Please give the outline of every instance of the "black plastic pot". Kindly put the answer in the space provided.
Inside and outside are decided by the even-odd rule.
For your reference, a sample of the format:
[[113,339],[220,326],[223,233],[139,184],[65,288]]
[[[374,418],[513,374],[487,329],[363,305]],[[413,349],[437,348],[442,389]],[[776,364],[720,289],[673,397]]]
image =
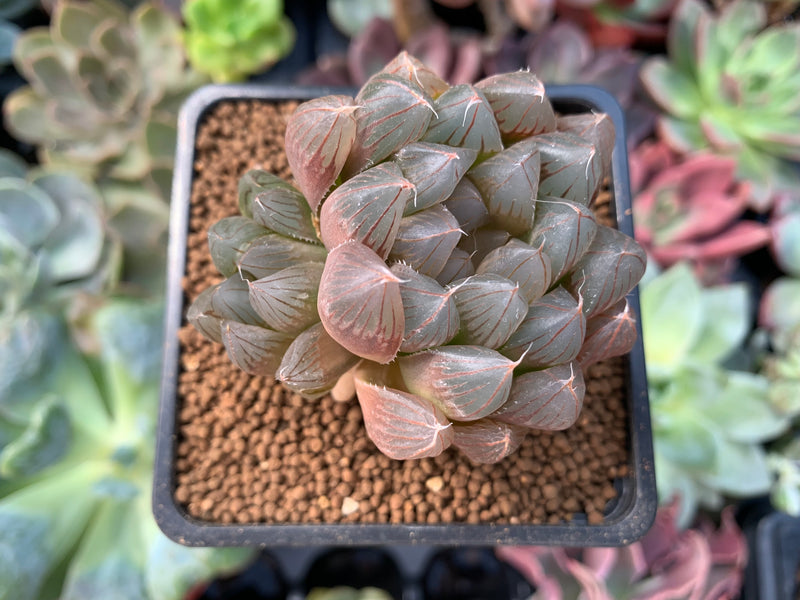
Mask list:
[[[186,101],[179,118],[179,134],[173,188],[169,254],[166,329],[154,486],[154,511],[157,522],[166,535],[183,544],[215,546],[235,545],[242,546],[392,544],[410,543],[468,545],[521,544],[576,546],[616,546],[629,544],[643,535],[653,522],[657,506],[650,418],[643,348],[641,337],[628,357],[627,407],[629,416],[629,474],[617,481],[618,496],[607,508],[603,524],[590,525],[585,515],[578,515],[569,523],[546,525],[470,524],[375,524],[269,525],[263,524],[221,525],[198,521],[184,512],[172,497],[176,484],[174,460],[178,441],[176,395],[179,366],[178,332],[185,310],[181,281],[185,267],[189,206],[192,184],[196,131],[205,114],[219,102],[243,100],[277,101],[304,100],[327,94],[353,91],[318,88],[242,86],[209,86],[198,91]],[[617,102],[604,90],[588,86],[552,86],[546,91],[560,113],[608,112],[616,127],[617,137],[613,155],[613,188],[618,229],[632,236],[631,202],[623,115]],[[639,313],[638,291],[634,290],[629,297],[633,309]]]
[[750,555],[745,576],[744,596],[746,600],[766,599],[775,600],[795,600],[800,597],[800,584],[797,579],[800,572],[800,519],[780,512],[771,512],[753,524],[745,524],[745,532],[747,536]]

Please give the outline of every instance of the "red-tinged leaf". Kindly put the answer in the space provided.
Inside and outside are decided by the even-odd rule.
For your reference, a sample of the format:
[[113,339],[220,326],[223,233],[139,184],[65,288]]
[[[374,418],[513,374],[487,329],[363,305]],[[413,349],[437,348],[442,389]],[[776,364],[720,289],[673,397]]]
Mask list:
[[256,325],[251,325],[230,320],[224,320],[221,324],[221,332],[222,340],[231,361],[241,369],[252,375],[273,377],[279,365],[284,354],[292,341],[292,337],[284,333],[278,332]]
[[458,245],[458,248],[468,253],[471,257],[473,263],[478,264],[494,249],[501,247],[507,243],[511,237],[507,231],[488,227],[481,227],[468,235],[464,235]]
[[406,386],[410,392],[427,399],[440,406],[449,418],[462,421],[473,421],[491,414],[506,402],[511,386],[513,371],[517,364],[493,350],[477,346],[449,345],[397,358]]
[[513,360],[521,360],[521,367],[539,368],[562,364],[575,360],[581,350],[586,333],[587,323],[582,311],[582,304],[574,299],[571,294],[561,287],[557,288],[531,304],[525,318],[503,347],[499,348],[501,353]]
[[585,206],[565,200],[554,198],[538,199],[534,226],[527,240],[532,247],[541,247],[550,260],[553,282],[558,281],[571,269],[590,247],[596,234],[597,225],[591,210]]
[[602,167],[601,182],[604,177],[611,176],[611,162],[616,136],[616,131],[613,121],[607,114],[590,112],[573,115],[565,115],[558,117],[557,124],[558,130],[575,134],[595,147],[599,154]]
[[459,343],[478,345],[494,349],[503,345],[524,319],[529,306],[520,293],[518,284],[503,277],[488,273],[474,275],[462,281],[453,283],[453,294],[460,320],[460,331],[457,339]]
[[286,351],[275,376],[290,389],[312,399],[320,397],[329,392],[336,384],[340,377],[356,365],[360,359],[345,349],[330,336],[321,323],[316,323],[295,338]]
[[311,242],[318,242],[312,219],[310,207],[301,193],[291,185],[272,173],[258,169],[254,169],[247,172],[239,181],[238,189],[240,212],[260,225],[276,233]]
[[463,84],[452,87],[441,95],[434,103],[435,114],[422,140],[454,146],[472,148],[482,155],[491,154],[501,151],[503,147],[499,130],[490,105],[482,93],[471,85]]
[[530,71],[517,71],[492,76],[476,83],[475,87],[481,90],[491,105],[505,144],[510,144],[540,134],[556,131],[556,119],[552,106],[546,96],[544,84]]
[[356,140],[348,157],[343,172],[347,178],[383,160],[404,146],[420,139],[427,129],[434,112],[431,98],[415,83],[401,77],[384,72],[378,72],[361,89],[355,100],[359,107],[355,113],[357,128]]
[[527,434],[527,428],[499,421],[489,418],[485,418],[471,423],[453,423],[454,437],[453,444],[473,462],[481,464],[495,464],[518,449]]
[[211,301],[212,297],[221,284],[216,284],[205,289],[192,303],[188,309],[186,315],[187,321],[199,332],[206,338],[214,342],[222,343],[221,330],[220,328],[222,320],[219,316],[214,313]]
[[588,206],[594,198],[602,180],[603,169],[600,155],[593,144],[571,133],[559,131],[536,136],[530,140],[538,147],[541,157],[541,169],[539,183],[539,195],[563,198]]
[[528,304],[543,296],[549,287],[552,279],[550,260],[541,247],[535,248],[513,237],[507,244],[490,252],[476,268],[476,274],[492,273],[502,276],[518,284],[522,296]]
[[456,217],[462,231],[469,233],[489,222],[488,210],[478,189],[469,179],[465,178],[460,181],[449,198],[445,199],[444,206]]
[[561,365],[516,376],[512,385],[508,400],[492,417],[498,420],[534,429],[553,430],[563,430],[573,425],[579,417],[585,393],[585,384],[581,368],[577,363],[573,362],[566,365]]
[[272,275],[249,283],[249,297],[251,305],[269,327],[275,330],[290,333],[297,333],[306,329],[319,320],[317,309],[317,293],[323,270],[323,265],[319,263],[303,263],[282,270]]
[[508,231],[514,236],[529,231],[534,221],[535,200],[538,192],[540,166],[540,156],[537,143],[532,140],[526,140],[510,147],[472,168],[468,174],[469,178],[477,187],[485,201],[491,220],[499,227]]
[[419,272],[434,278],[442,271],[462,235],[455,217],[441,205],[434,205],[426,210],[405,217],[401,220],[400,228],[389,256],[392,260],[405,262]]
[[357,242],[347,242],[331,251],[325,264],[318,295],[318,309],[321,320],[331,337],[349,351],[363,358],[383,364],[393,361],[402,342],[405,327],[403,308],[398,279],[374,251]]
[[627,354],[633,347],[637,338],[636,318],[626,299],[623,299],[612,308],[594,316],[587,321],[586,337],[577,359],[584,369],[590,365],[606,359]]
[[216,287],[210,298],[211,314],[222,320],[230,320],[245,324],[256,325],[265,327],[266,324],[250,305],[248,282],[236,273]]
[[321,246],[293,239],[277,234],[269,234],[259,238],[251,243],[244,255],[239,259],[238,266],[240,272],[247,274],[253,279],[261,279],[289,267],[305,262],[314,262],[323,263],[328,255],[326,249]]
[[288,120],[286,132],[286,155],[292,172],[312,211],[316,212],[317,207],[337,178],[342,170],[356,138],[357,124],[354,114],[358,107],[350,96],[325,96],[302,103]]
[[418,142],[407,145],[397,152],[394,161],[401,169],[404,177],[416,187],[416,194],[406,207],[405,211],[406,215],[418,212],[443,201],[449,197],[477,157],[477,152],[469,148],[459,148],[425,142]]
[[459,317],[451,290],[446,290],[435,280],[417,272],[406,264],[398,263],[390,269],[400,280],[400,289],[405,319],[404,339],[399,349],[400,352],[409,353],[446,344],[455,336],[459,329]]
[[228,277],[237,272],[237,263],[253,241],[268,234],[268,230],[246,217],[240,216],[235,216],[222,219],[211,226],[208,231],[208,242],[212,261],[223,276]]
[[414,186],[402,176],[400,169],[393,163],[385,163],[369,169],[347,181],[332,192],[322,205],[320,216],[320,236],[326,247],[330,250],[348,241],[357,241],[372,249],[383,259],[387,257],[397,235],[404,209],[414,195]]
[[415,459],[438,456],[453,442],[453,427],[441,409],[429,401],[409,393],[366,382],[356,378],[355,383],[357,396],[362,412],[367,434],[380,451],[391,459],[400,460]]
[[431,69],[406,51],[402,51],[391,61],[383,68],[383,72],[389,73],[416,84],[420,87],[432,98],[437,98],[449,88],[449,85]]
[[645,273],[647,258],[645,251],[635,240],[613,228],[598,224],[597,234],[589,249],[565,278],[563,286],[576,297],[582,297],[584,313],[588,316],[603,312],[613,306],[635,287]]
[[472,276],[475,272],[474,267],[471,259],[471,255],[459,248],[455,248],[451,254],[442,270],[436,278],[437,282],[443,285],[447,285],[457,280]]

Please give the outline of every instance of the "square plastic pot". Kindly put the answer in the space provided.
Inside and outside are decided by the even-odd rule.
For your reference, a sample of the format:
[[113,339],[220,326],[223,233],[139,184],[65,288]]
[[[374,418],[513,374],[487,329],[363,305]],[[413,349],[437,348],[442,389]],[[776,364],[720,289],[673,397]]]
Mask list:
[[[188,99],[180,114],[178,143],[172,193],[164,351],[153,498],[155,519],[166,535],[183,544],[202,546],[239,546],[395,544],[480,545],[512,544],[577,546],[618,546],[630,544],[647,532],[655,517],[657,503],[652,444],[652,437],[641,329],[636,345],[627,357],[626,405],[628,413],[629,466],[627,475],[614,481],[619,494],[607,509],[602,524],[589,524],[585,515],[576,515],[571,522],[556,524],[464,524],[250,524],[222,525],[196,520],[184,511],[173,496],[176,486],[175,459],[179,436],[177,422],[179,411],[177,392],[180,348],[177,335],[186,309],[181,283],[186,263],[186,242],[195,153],[195,135],[205,114],[220,102],[247,100],[268,102],[301,101],[332,93],[353,93],[339,89],[240,85],[236,86],[209,86],[198,91]],[[627,156],[623,115],[617,102],[603,90],[588,86],[551,86],[546,92],[559,113],[605,112],[611,116],[616,128],[616,142],[613,154],[613,188],[617,227],[626,234],[633,236]],[[628,296],[632,307],[639,314],[638,289]]]

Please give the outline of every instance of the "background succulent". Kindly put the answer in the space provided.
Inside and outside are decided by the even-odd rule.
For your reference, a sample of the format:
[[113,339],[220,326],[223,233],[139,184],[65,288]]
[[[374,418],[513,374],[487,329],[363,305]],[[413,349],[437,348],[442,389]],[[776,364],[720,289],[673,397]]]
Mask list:
[[302,104],[287,122],[286,153],[300,191],[270,173],[252,170],[240,181],[240,216],[223,219],[208,231],[212,259],[226,280],[202,293],[189,309],[188,318],[206,337],[224,344],[232,361],[248,373],[274,375],[291,389],[313,399],[330,391],[342,376],[350,371],[369,435],[383,453],[401,459],[435,455],[454,444],[476,462],[496,462],[517,448],[529,428],[564,429],[577,419],[584,395],[583,366],[630,350],[636,336],[635,321],[625,297],[644,272],[645,254],[635,241],[615,229],[597,223],[589,208],[609,171],[615,130],[607,115],[556,116],[539,80],[527,71],[498,75],[473,85],[450,86],[414,58],[402,53],[368,81],[356,97],[326,96]]

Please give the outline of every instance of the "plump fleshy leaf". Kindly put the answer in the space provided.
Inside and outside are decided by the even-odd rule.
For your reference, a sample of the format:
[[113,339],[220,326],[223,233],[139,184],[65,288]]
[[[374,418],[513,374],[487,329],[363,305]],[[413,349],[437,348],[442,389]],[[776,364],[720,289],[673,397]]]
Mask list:
[[357,105],[351,97],[342,95],[317,98],[300,105],[287,123],[286,138],[286,155],[293,174],[312,211],[316,212],[318,206],[341,172],[355,141],[357,126],[355,116]]
[[302,262],[325,262],[328,252],[321,246],[300,241],[277,234],[272,233],[261,237],[253,242],[239,260],[238,265],[239,270],[255,279],[260,279]]
[[390,268],[400,281],[400,289],[405,319],[405,328],[403,341],[399,348],[400,352],[409,353],[446,344],[455,336],[459,329],[459,318],[453,295],[453,289],[446,290],[435,280],[416,271],[404,263],[398,263]]
[[254,311],[250,303],[248,282],[241,278],[238,274],[234,274],[219,285],[210,298],[211,314],[222,320],[230,320],[245,324],[265,326],[263,319]]
[[340,377],[356,365],[360,359],[345,349],[330,336],[321,323],[316,323],[295,338],[284,354],[275,377],[283,382],[288,388],[310,399],[317,398],[329,392],[336,384]]
[[269,233],[266,229],[250,219],[240,216],[233,216],[222,219],[211,226],[208,232],[208,240],[211,257],[219,272],[226,277],[233,275],[238,269],[238,262],[254,240]]
[[221,284],[217,284],[203,290],[193,302],[188,309],[186,315],[187,321],[206,338],[217,343],[222,343],[221,330],[220,328],[222,319],[213,311],[211,300],[214,294]]
[[476,463],[485,464],[494,464],[516,451],[524,439],[527,432],[527,428],[489,418],[485,418],[478,421],[469,423],[453,423],[454,436],[453,445],[471,460]]
[[614,124],[609,114],[592,112],[573,115],[564,115],[559,117],[557,121],[558,130],[575,134],[584,140],[594,145],[600,157],[602,168],[601,179],[611,176],[611,163],[616,134]]
[[416,142],[403,147],[396,155],[394,161],[401,169],[404,177],[416,187],[416,194],[405,210],[406,215],[417,212],[441,202],[448,198],[477,157],[477,152],[470,148],[460,148],[425,142]]
[[52,464],[66,453],[72,442],[73,434],[69,411],[56,396],[48,396],[37,402],[25,429],[19,436],[3,446],[0,452],[0,474],[5,478],[21,477],[31,475]]
[[449,85],[431,69],[406,51],[402,51],[391,61],[383,68],[384,72],[392,74],[406,80],[417,84],[432,98],[437,98],[449,88]]
[[507,244],[490,252],[476,268],[476,274],[492,273],[502,276],[518,284],[520,293],[528,304],[543,296],[549,287],[552,279],[550,260],[541,247],[535,248],[513,237]]
[[493,350],[477,346],[452,345],[424,351],[399,358],[398,362],[405,383],[411,393],[421,396],[440,406],[449,418],[462,421],[473,421],[491,414],[506,402],[511,386],[515,363]]
[[249,374],[259,376],[274,376],[284,354],[292,341],[292,337],[285,333],[277,332],[259,325],[251,325],[230,320],[223,320],[221,324],[221,336],[229,357],[234,364]]
[[541,157],[541,169],[539,183],[539,195],[563,198],[588,206],[594,198],[602,180],[603,169],[600,154],[592,143],[570,133],[557,131],[534,137],[530,140],[539,150]]
[[296,333],[304,330],[319,320],[317,309],[317,293],[323,270],[322,263],[303,263],[282,270],[274,274],[249,283],[249,296],[251,305],[270,328],[287,333]]
[[318,295],[318,308],[321,321],[332,338],[352,353],[384,365],[394,359],[402,342],[404,331],[404,314],[398,279],[374,251],[358,242],[347,242],[332,250],[325,264]]
[[488,227],[482,227],[463,237],[457,247],[468,253],[471,257],[473,264],[479,264],[492,251],[497,248],[504,246],[511,238],[510,234],[505,230]]
[[505,344],[500,348],[500,352],[513,360],[522,359],[521,366],[531,368],[541,368],[569,362],[577,357],[582,348],[587,327],[587,323],[582,311],[582,303],[574,299],[571,294],[561,287],[557,288],[531,304],[523,321]]
[[356,140],[345,165],[344,171],[345,177],[351,177],[358,172],[383,160],[404,146],[421,138],[427,129],[434,112],[432,100],[416,83],[388,73],[380,72],[371,78],[361,89],[356,98],[357,109],[355,115],[357,126]]
[[536,429],[553,430],[563,430],[573,425],[579,417],[585,393],[585,384],[581,367],[573,361],[567,365],[561,365],[516,376],[512,385],[508,400],[492,417],[498,420]]
[[254,168],[243,175],[238,186],[240,212],[267,229],[283,235],[311,242],[318,241],[312,220],[310,207],[301,193],[291,185],[272,173]]
[[475,270],[469,253],[459,248],[455,248],[452,252],[441,272],[436,277],[437,282],[442,285],[446,285],[460,279],[466,278],[474,274]]
[[365,427],[368,435],[382,453],[395,460],[404,460],[438,456],[453,442],[453,429],[452,425],[440,408],[431,402],[416,395],[364,381],[356,377],[355,383],[357,397],[362,410]]
[[491,107],[482,92],[467,83],[452,87],[441,95],[434,103],[436,114],[423,138],[424,141],[474,149],[480,154],[487,154],[501,151],[503,147],[499,129],[493,115]]
[[320,236],[326,247],[330,250],[347,241],[357,241],[372,249],[383,259],[387,257],[396,237],[406,205],[414,197],[414,186],[402,176],[400,169],[393,163],[385,163],[364,171],[344,183],[331,193],[322,206],[320,214]]
[[592,212],[585,206],[565,200],[554,198],[545,198],[537,200],[544,205],[537,211],[534,226],[527,240],[530,246],[541,247],[550,260],[553,282],[559,281],[588,250],[596,235],[597,225]]
[[504,229],[515,235],[527,232],[532,226],[534,219],[535,202],[538,192],[541,159],[538,145],[533,139],[520,142],[495,155],[471,169],[468,175],[483,196],[490,216],[495,225]]
[[635,317],[627,300],[624,298],[613,307],[587,320],[586,331],[586,338],[577,359],[584,369],[593,363],[613,357],[627,354],[633,347],[638,336]]
[[462,231],[469,233],[489,222],[488,211],[478,188],[468,179],[464,178],[457,185],[450,196],[445,200],[444,205],[456,218]]
[[465,280],[453,283],[455,304],[458,310],[461,326],[458,338],[459,343],[478,345],[494,349],[503,345],[524,319],[528,309],[528,305],[521,293],[518,284],[504,277],[490,273],[473,275]]
[[646,253],[636,241],[615,229],[607,226],[599,225],[594,239],[589,249],[575,265],[564,281],[564,287],[574,295],[583,297],[583,309],[587,316],[604,311],[614,305],[635,287],[644,274],[647,261]]
[[552,106],[546,97],[544,84],[532,72],[520,70],[515,72],[494,75],[476,83],[475,87],[482,91],[492,107],[505,144],[510,144],[532,136],[555,131],[556,127],[556,119]]
[[455,217],[442,205],[435,205],[424,211],[413,214],[403,218],[400,223],[400,228],[389,256],[393,260],[405,262],[419,272],[434,278],[441,272],[462,234]]

